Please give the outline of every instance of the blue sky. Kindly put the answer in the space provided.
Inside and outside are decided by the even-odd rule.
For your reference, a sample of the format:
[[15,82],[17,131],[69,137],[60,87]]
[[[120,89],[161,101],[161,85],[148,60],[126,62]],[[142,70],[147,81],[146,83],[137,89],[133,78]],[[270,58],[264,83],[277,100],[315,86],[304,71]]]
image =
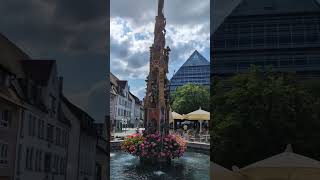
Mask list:
[[[111,0],[110,39],[111,37],[110,46],[111,50],[110,59],[110,71],[122,80],[128,80],[132,93],[142,99],[145,93],[145,79],[149,71],[149,48],[153,42],[153,35],[155,19],[157,12],[157,0]],[[168,78],[172,77],[173,72],[178,70],[180,66],[184,63],[194,50],[197,50],[209,60],[210,56],[209,45],[210,47],[210,0],[171,0],[165,2],[164,13],[167,20],[166,31],[167,29],[166,43],[171,49]]]

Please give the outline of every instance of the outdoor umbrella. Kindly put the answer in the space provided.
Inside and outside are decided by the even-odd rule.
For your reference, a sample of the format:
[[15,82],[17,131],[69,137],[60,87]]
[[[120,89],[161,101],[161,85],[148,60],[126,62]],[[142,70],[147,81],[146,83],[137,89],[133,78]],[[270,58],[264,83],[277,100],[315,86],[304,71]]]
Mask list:
[[292,152],[292,148],[291,145],[288,145],[285,152],[279,154],[240,169],[240,173],[250,180],[265,180],[269,179],[286,180],[320,180],[320,162],[316,160],[297,154]]
[[211,162],[210,165],[210,174],[211,180],[242,180],[241,175],[237,173],[227,169],[215,163]]
[[177,120],[182,120],[185,118],[183,116],[173,111],[172,113],[170,110],[169,119],[169,123],[173,123],[173,129],[175,129],[174,124],[174,120],[179,119]]
[[189,113],[186,115],[188,120],[196,120],[200,121],[200,132],[202,132],[202,121],[206,121],[205,120],[209,121],[210,119],[210,113],[201,109],[201,106],[199,109],[190,113]]
[[178,113],[174,112],[172,112],[172,115],[173,119],[177,119],[182,120],[184,119],[184,117]]

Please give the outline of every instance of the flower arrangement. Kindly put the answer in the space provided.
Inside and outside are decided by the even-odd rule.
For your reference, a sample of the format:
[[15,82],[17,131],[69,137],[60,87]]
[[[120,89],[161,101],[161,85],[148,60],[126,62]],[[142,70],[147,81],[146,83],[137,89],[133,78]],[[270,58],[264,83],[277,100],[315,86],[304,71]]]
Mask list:
[[122,142],[121,146],[122,150],[123,150],[133,155],[148,159],[161,158],[167,159],[168,158],[172,159],[181,157],[184,153],[186,149],[186,142],[181,136],[177,135],[166,135],[162,136],[159,132],[152,134],[148,134],[145,132],[142,134],[136,134],[129,136]]
[[126,138],[125,139],[121,144],[121,149],[131,154],[135,155],[139,155],[140,153],[138,146],[144,141],[144,137],[142,135],[138,134],[134,134],[134,135],[129,136]]

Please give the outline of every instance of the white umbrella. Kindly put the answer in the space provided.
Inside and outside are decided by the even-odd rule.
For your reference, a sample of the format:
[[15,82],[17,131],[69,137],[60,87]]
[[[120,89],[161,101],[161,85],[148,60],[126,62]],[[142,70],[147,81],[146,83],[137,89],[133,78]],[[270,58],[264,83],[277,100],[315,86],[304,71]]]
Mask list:
[[201,106],[199,109],[190,113],[189,113],[186,115],[188,120],[196,120],[200,121],[200,132],[202,132],[202,121],[206,120],[209,121],[210,119],[210,113],[201,109]]
[[211,162],[210,165],[210,172],[211,180],[242,180],[241,175],[237,173],[223,167],[215,163]]
[[262,180],[267,179],[292,180],[320,180],[320,162],[316,160],[297,154],[292,152],[292,148],[291,145],[287,145],[285,152],[279,154],[266,159],[255,163],[240,169],[240,173],[253,180],[257,179]]

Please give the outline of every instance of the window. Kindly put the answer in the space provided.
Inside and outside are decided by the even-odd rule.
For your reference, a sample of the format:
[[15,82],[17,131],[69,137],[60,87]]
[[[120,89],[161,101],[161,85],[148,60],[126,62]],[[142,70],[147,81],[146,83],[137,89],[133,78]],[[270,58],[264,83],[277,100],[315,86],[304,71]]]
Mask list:
[[45,153],[44,166],[45,173],[46,172],[50,172],[51,164],[51,154],[49,153]]
[[22,150],[22,146],[20,143],[18,149],[18,153],[17,168],[17,173],[19,176],[21,169],[21,159],[22,155],[21,157]]
[[57,165],[58,167],[57,161],[57,157],[58,159],[57,155],[53,155],[53,172],[57,172],[57,168],[58,170]]
[[39,167],[39,171],[42,171],[42,152],[40,149],[39,155],[39,159],[38,163]]
[[67,147],[67,140],[68,136],[66,131],[64,129],[62,132],[62,140],[61,144],[63,147]]
[[10,83],[8,73],[7,75],[4,71],[0,71],[0,86],[10,87],[9,86]]
[[32,116],[33,115],[29,114],[28,127],[28,132],[29,136],[32,136]]
[[42,139],[41,138],[41,121],[42,120],[38,119],[38,138]]
[[53,129],[54,129],[53,125],[48,124],[47,127],[47,141],[52,142],[53,142]]
[[20,137],[23,137],[24,135],[24,123],[25,117],[24,119],[25,114],[23,109],[21,112],[21,118],[20,133]]
[[4,127],[7,128],[9,127],[10,113],[8,110],[2,110],[1,112],[0,127]]
[[56,130],[56,145],[61,145],[61,129],[57,127]]
[[34,151],[33,148],[31,148],[29,156],[30,157],[29,162],[29,169],[32,170],[33,168],[33,164],[34,158],[33,160],[34,156],[33,158]]
[[35,138],[36,134],[36,118],[37,117],[33,116],[32,123],[32,136],[34,136]]
[[39,151],[37,150],[35,150],[35,171],[38,171],[38,165]]
[[44,130],[45,127],[44,122],[42,119],[40,122],[40,130],[39,128],[40,134],[40,138],[43,139],[44,139],[44,132],[45,128]]
[[9,144],[5,143],[0,142],[0,166],[8,166],[8,145]]
[[29,155],[30,151],[29,153],[29,148],[27,148],[26,151],[25,165],[25,168],[28,169],[29,169],[29,159],[30,153]]

